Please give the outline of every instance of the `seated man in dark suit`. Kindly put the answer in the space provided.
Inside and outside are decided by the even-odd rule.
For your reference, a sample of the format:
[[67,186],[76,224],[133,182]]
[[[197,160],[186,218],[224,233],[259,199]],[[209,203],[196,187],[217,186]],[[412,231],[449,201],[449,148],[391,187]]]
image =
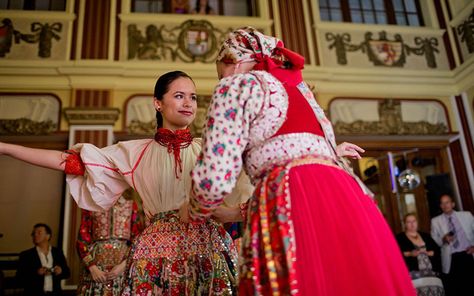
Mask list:
[[34,226],[31,236],[35,247],[22,252],[19,257],[19,263],[17,273],[17,278],[18,282],[24,289],[24,295],[33,295],[37,296],[46,295],[61,295],[61,280],[70,277],[70,271],[63,253],[60,249],[51,246],[50,241],[52,234],[51,228],[45,224],[39,223]]

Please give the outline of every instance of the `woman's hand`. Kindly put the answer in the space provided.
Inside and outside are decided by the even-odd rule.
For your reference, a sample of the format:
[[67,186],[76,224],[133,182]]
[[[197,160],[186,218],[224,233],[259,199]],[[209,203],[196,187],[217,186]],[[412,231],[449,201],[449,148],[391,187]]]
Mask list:
[[185,223],[189,223],[190,218],[189,215],[189,201],[185,201],[181,206],[179,209],[179,215],[181,222]]
[[347,157],[355,159],[361,159],[360,153],[364,153],[366,151],[365,150],[358,146],[354,144],[346,142],[343,142],[336,147],[336,150],[337,156],[342,157]]
[[107,277],[105,272],[101,271],[96,265],[93,265],[89,267],[89,270],[91,274],[92,278],[95,282],[104,283],[107,281]]
[[109,280],[113,280],[120,276],[124,271],[126,267],[126,260],[123,260],[121,263],[113,267],[111,271],[107,273],[107,279]]
[[241,214],[240,207],[228,207],[224,205],[221,205],[215,209],[212,216],[213,216],[215,220],[221,223],[235,222],[239,222],[244,220]]

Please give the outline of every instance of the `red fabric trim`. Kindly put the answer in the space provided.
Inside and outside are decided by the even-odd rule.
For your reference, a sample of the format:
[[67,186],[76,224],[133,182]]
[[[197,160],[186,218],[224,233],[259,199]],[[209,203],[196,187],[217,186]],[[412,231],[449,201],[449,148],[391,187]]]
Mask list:
[[84,175],[85,171],[85,167],[83,162],[82,161],[78,152],[73,150],[68,150],[64,152],[68,154],[68,155],[65,160],[65,166],[64,171],[66,174],[75,175]]
[[139,157],[137,161],[130,172],[127,172],[122,175],[130,174],[130,173],[132,174],[131,179],[132,177],[132,185],[135,191],[137,191],[136,188],[136,186],[134,180],[134,174],[133,174],[136,169],[141,161],[146,150],[153,141],[150,141],[144,148],[141,152]]

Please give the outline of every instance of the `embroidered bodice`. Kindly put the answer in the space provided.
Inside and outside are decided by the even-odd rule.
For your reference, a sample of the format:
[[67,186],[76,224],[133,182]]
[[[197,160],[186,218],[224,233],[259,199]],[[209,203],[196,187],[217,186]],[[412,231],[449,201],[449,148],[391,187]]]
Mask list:
[[125,200],[122,196],[110,210],[104,211],[90,212],[93,217],[92,222],[92,237],[93,241],[111,239],[122,239],[129,240],[131,236],[131,219],[133,207],[133,200]]
[[[232,189],[235,183],[236,177],[243,167],[254,184],[258,183],[275,164],[282,164],[289,160],[309,155],[326,159],[346,169],[343,162],[336,155],[336,147],[334,133],[331,124],[318,104],[308,86],[302,81],[293,85],[285,85],[272,75],[264,71],[252,71],[244,74],[238,74],[222,79],[215,89],[209,109],[203,140],[203,150],[192,173],[194,193],[203,211],[200,215],[209,215],[210,211],[204,209],[211,209],[222,202],[221,197]],[[307,109],[305,120],[307,126],[288,125],[282,128],[289,115],[289,93],[301,97],[300,106]],[[197,205],[193,202],[193,209]],[[301,100],[306,100],[304,105]]]

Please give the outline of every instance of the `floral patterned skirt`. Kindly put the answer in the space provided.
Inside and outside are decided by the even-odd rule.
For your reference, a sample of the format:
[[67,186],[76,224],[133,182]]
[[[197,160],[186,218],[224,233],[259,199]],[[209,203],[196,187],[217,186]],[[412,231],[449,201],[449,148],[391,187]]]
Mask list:
[[128,259],[126,271],[126,278],[123,286],[122,295],[235,295],[237,280],[237,266],[238,254],[230,236],[221,225],[212,220],[200,223],[181,223],[177,211],[170,211],[155,215],[151,223],[136,239],[132,245]]
[[[129,247],[127,240],[118,240],[110,239],[112,240],[96,241],[92,246],[92,254],[94,258],[94,261],[98,268],[104,271],[110,271],[115,266],[121,263],[126,257]],[[81,272],[80,280],[77,291],[77,295],[86,296],[100,295],[105,296],[107,295],[114,296],[120,295],[123,277],[123,275],[121,275],[115,279],[104,283],[99,283],[94,281],[89,271],[84,266]]]

